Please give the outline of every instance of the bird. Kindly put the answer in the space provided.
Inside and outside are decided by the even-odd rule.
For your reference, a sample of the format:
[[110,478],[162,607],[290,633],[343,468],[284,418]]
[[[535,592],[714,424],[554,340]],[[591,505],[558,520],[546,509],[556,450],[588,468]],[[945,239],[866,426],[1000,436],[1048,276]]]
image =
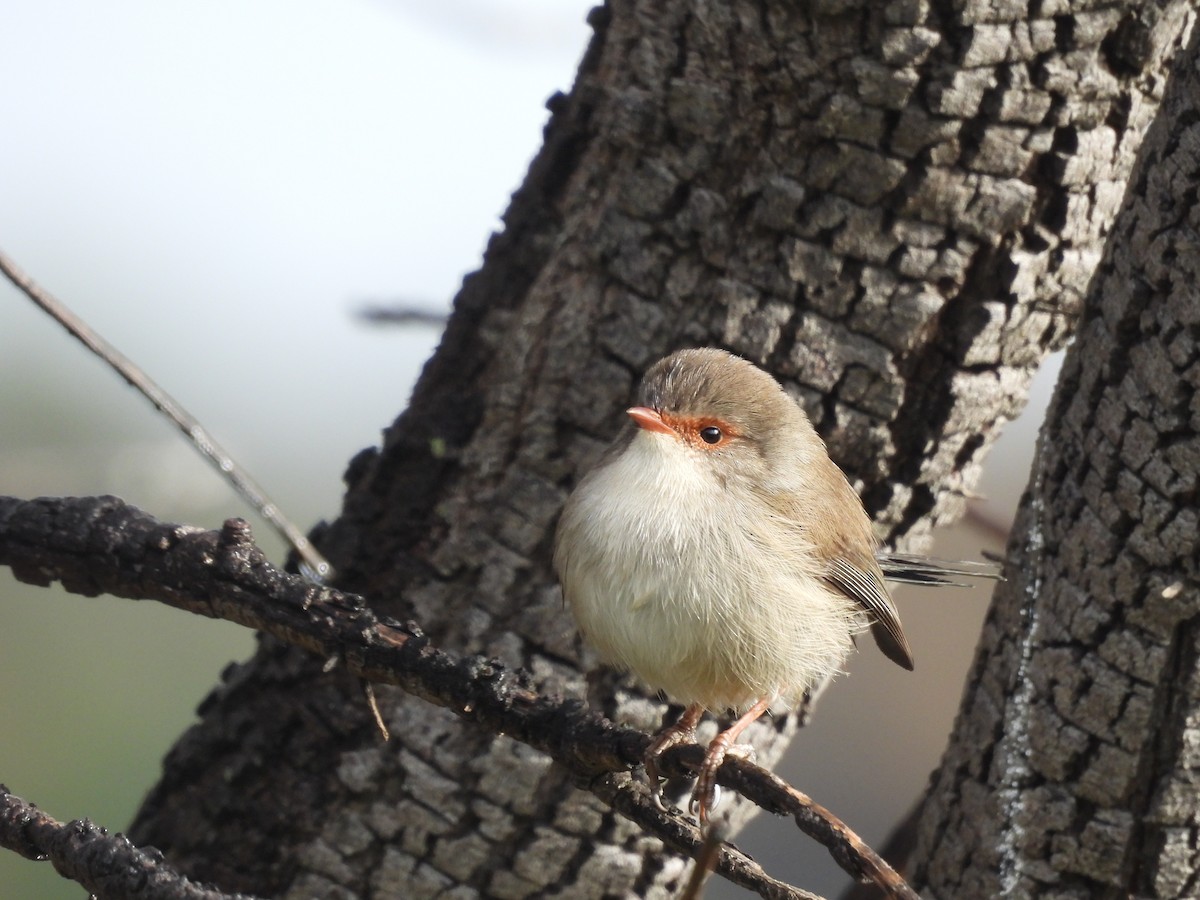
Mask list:
[[581,635],[603,663],[631,673],[685,708],[677,722],[662,729],[650,744],[643,763],[656,801],[662,803],[658,757],[672,746],[692,741],[705,712],[737,717],[709,743],[693,789],[691,807],[705,826],[717,801],[716,774],[743,730],[768,711],[787,711],[841,670],[859,634],[870,630],[881,651],[901,668],[913,670],[913,654],[884,578],[940,585],[957,576],[995,576],[986,564],[955,563],[882,551],[863,504],[802,408],[770,374],[744,359],[718,348],[698,348],[675,351],[646,370],[624,427],[567,498],[555,533],[553,564]]

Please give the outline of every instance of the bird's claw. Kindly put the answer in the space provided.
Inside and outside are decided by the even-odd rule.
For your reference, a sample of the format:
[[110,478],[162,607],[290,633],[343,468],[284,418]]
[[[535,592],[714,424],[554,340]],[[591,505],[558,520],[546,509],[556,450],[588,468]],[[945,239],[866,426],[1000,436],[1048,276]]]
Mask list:
[[670,808],[664,799],[664,795],[662,789],[661,784],[651,787],[651,799],[655,807],[659,812],[666,813],[670,813]]
[[723,796],[721,787],[717,784],[707,784],[706,797],[701,795],[701,789],[698,783],[689,802],[689,813],[697,817],[702,825],[707,824],[709,814],[719,807]]
[[703,763],[699,771],[688,810],[697,817],[702,827],[708,826],[711,813],[719,806],[722,796],[721,787],[716,782],[716,776],[727,757],[731,756],[752,761],[756,758],[756,750],[750,744],[725,745],[719,739],[710,744]]
[[665,781],[658,767],[657,760],[667,750],[677,745],[694,741],[695,733],[695,724],[703,710],[696,709],[684,714],[680,721],[662,730],[651,743],[644,758],[644,770],[653,801],[657,809],[664,812],[669,811],[663,797],[663,785]]
[[710,813],[715,809],[720,800],[720,789],[715,781],[716,775],[726,756],[726,748],[714,742],[709,748],[698,774],[689,807],[690,812],[696,816],[702,828],[708,826]]
[[665,780],[659,772],[653,758],[647,757],[644,763],[644,768],[646,780],[654,806],[661,812],[668,812],[668,806],[664,800],[663,789]]
[[[699,768],[688,811],[698,818],[702,828],[708,827],[710,814],[720,803],[721,793],[715,777],[727,756],[754,759],[755,752],[751,745],[732,743],[743,729],[767,709],[770,699],[766,698],[760,700],[730,728],[720,733],[709,744],[702,764]],[[660,731],[648,748],[644,760],[645,774],[655,806],[661,811],[666,811],[662,793],[663,779],[657,763],[658,758],[671,747],[694,740],[696,727],[705,709],[698,704],[692,704],[676,723]]]

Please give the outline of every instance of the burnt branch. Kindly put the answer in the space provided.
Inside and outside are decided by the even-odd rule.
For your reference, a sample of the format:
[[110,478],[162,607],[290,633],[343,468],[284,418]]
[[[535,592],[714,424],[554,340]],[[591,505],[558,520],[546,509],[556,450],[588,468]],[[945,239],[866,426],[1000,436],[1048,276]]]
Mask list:
[[251,895],[225,893],[194,882],[171,868],[154,848],[137,848],[123,834],[113,834],[85,819],[62,823],[0,786],[0,845],[30,860],[49,861],[60,874],[82,885],[96,898],[136,898],[140,900],[255,900]]
[[[577,782],[678,852],[695,854],[704,842],[698,827],[680,813],[657,810],[646,788],[627,774],[642,761],[651,737],[588,711],[581,702],[538,695],[525,673],[483,656],[457,656],[435,647],[416,624],[377,616],[360,596],[317,585],[274,567],[253,541],[249,526],[241,519],[228,519],[220,532],[164,523],[114,497],[21,499],[0,496],[0,564],[8,565],[20,581],[45,586],[57,580],[71,593],[155,600],[180,609],[257,629],[327,660],[336,659],[352,674],[369,682],[393,684],[493,733],[503,733],[545,753],[570,771]],[[717,779],[767,811],[792,816],[804,832],[827,847],[838,863],[856,878],[873,880],[890,897],[910,899],[916,896],[886,863],[835,817],[765,769],[740,760],[730,760]],[[810,899],[814,896],[773,879],[735,847],[723,845],[715,869],[729,879],[766,897]],[[674,749],[663,756],[662,769],[669,776],[689,776],[701,764],[702,749],[692,745]]]

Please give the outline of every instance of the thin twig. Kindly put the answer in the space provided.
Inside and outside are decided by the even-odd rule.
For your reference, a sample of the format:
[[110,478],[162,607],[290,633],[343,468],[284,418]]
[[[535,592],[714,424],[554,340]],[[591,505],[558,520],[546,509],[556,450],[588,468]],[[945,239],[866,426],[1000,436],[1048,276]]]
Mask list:
[[369,709],[372,714],[376,727],[383,741],[387,743],[390,739],[390,734],[379,706],[372,682],[367,681],[363,681],[362,684],[366,701]]
[[[695,858],[701,854],[706,839],[696,823],[677,810],[664,810],[652,796],[646,783],[622,772],[589,781],[585,786],[610,807],[642,828],[644,832],[661,840],[666,847],[681,855]],[[731,882],[757,894],[765,900],[826,900],[823,897],[774,878],[765,872],[759,864],[733,844],[725,842],[717,844],[715,857],[712,862],[713,869]],[[678,773],[694,774],[692,770],[679,767]],[[645,747],[649,744],[649,736],[638,735],[645,738]]]
[[50,293],[35,282],[4,252],[0,250],[0,270],[19,289],[145,397],[180,429],[194,446],[256,511],[293,547],[300,558],[307,576],[320,583],[331,581],[334,574],[332,566],[297,527],[285,516],[252,477],[214,440],[201,423],[144,372]]
[[700,900],[704,885],[715,866],[721,846],[725,839],[725,830],[720,824],[709,827],[705,832],[703,843],[695,858],[693,867],[687,884],[677,900]]

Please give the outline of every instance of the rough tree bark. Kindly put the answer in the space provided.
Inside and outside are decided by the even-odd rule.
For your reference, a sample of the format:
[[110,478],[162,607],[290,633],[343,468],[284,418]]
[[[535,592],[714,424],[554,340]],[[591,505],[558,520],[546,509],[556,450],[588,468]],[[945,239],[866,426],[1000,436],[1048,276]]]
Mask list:
[[[550,528],[573,479],[605,442],[642,368],[680,345],[721,344],[766,365],[803,401],[890,540],[913,537],[956,515],[999,423],[1017,413],[1032,370],[1069,332],[1187,18],[1185,2],[1042,3],[1033,19],[1023,4],[997,2],[699,3],[694,0],[615,0],[594,15],[595,36],[570,95],[554,100],[545,143],[478,272],[464,283],[443,343],[382,447],[352,462],[343,516],[318,537],[348,586],[397,618],[414,617],[445,648],[491,653],[530,670],[542,690],[585,696],[584,660],[547,568]],[[544,756],[397,692],[379,692],[394,740],[381,746],[352,678],[322,672],[319,662],[266,639],[254,661],[231,670],[202,709],[202,722],[181,738],[131,832],[135,840],[154,844],[184,871],[231,889],[288,897],[653,895],[677,885],[685,864],[569,782]],[[610,716],[648,729],[657,725],[663,706],[608,678],[594,684],[593,698]],[[755,738],[770,761],[794,724],[790,719],[759,727]]]
[[1195,897],[1200,891],[1200,757],[1200,514],[1196,503],[1200,469],[1200,206],[1200,32],[1181,56],[1160,117],[1147,137],[1123,212],[1118,219],[1040,438],[1039,453],[1009,549],[1011,579],[995,596],[949,750],[933,783],[920,826],[918,877],[939,897],[1144,898]]

